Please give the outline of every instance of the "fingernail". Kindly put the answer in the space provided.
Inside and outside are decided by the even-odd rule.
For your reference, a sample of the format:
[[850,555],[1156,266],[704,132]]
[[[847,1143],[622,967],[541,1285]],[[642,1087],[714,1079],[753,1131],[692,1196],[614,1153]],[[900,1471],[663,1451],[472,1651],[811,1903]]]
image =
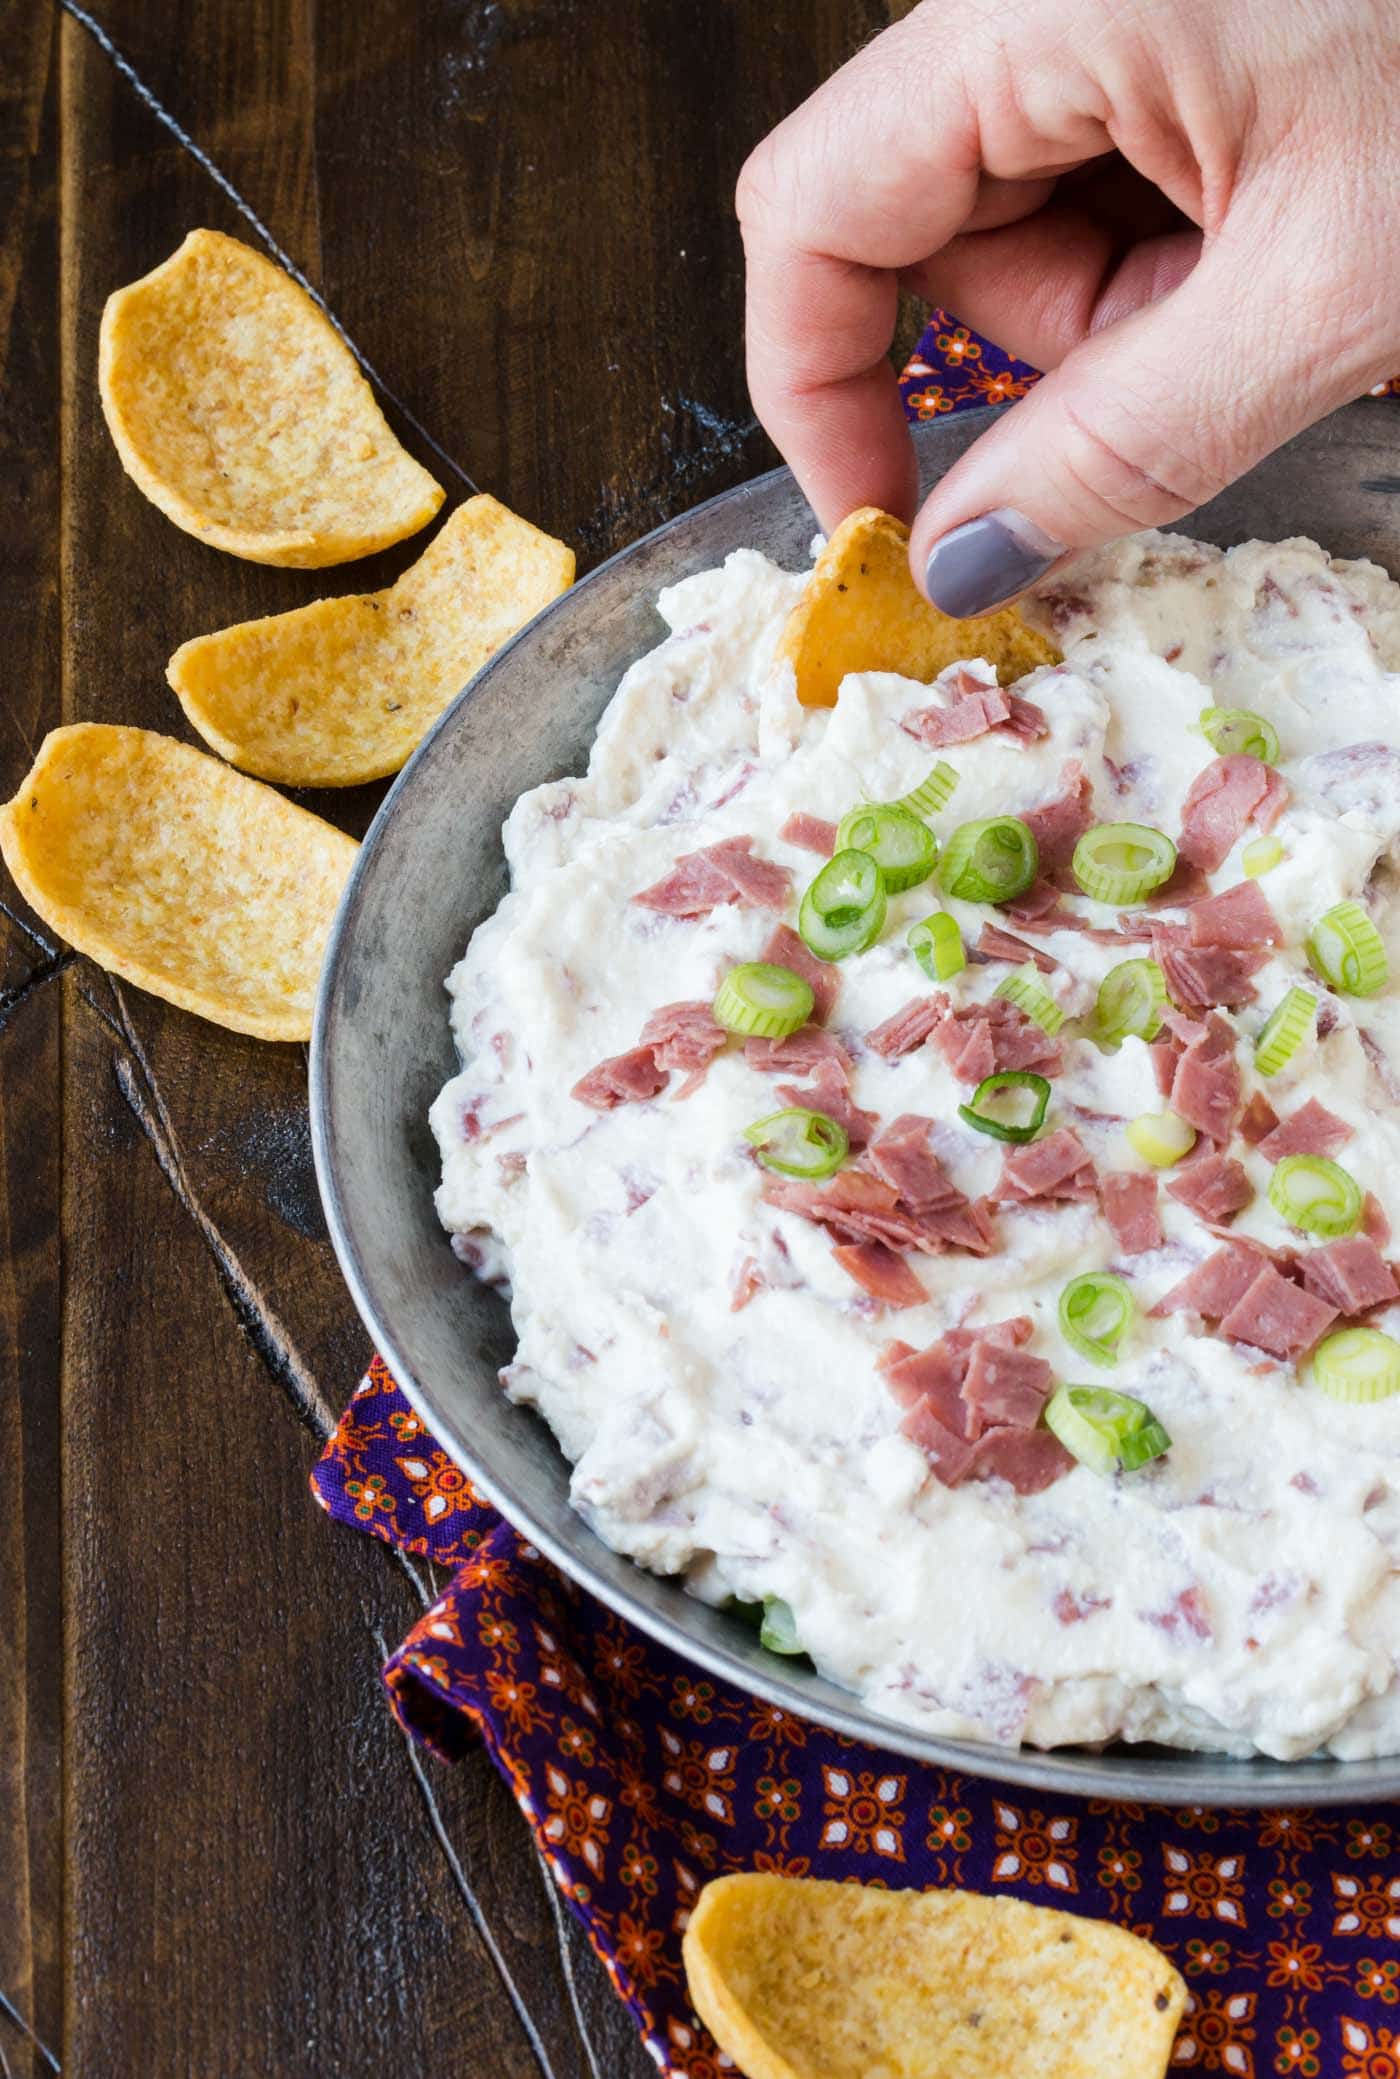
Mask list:
[[925,567],[925,589],[933,604],[951,617],[967,618],[987,613],[1010,599],[1046,573],[1067,551],[1033,522],[1012,508],[1000,508],[960,525],[935,543]]

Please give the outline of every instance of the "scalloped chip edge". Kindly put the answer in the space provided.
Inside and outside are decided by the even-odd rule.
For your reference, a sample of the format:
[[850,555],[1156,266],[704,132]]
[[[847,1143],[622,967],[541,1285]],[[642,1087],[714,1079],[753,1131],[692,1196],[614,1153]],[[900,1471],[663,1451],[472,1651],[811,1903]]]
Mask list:
[[1158,1949],[1116,1925],[1021,1902],[959,1890],[905,1891],[757,1873],[725,1876],[704,1885],[684,1936],[684,1958],[692,2002],[721,2049],[752,2079],[1005,2079],[1163,2079],[1186,1998],[1184,1982]]
[[890,671],[926,683],[950,665],[981,658],[994,665],[1002,684],[1010,684],[1038,666],[1060,662],[1059,652],[1011,608],[968,620],[956,620],[935,609],[917,589],[908,567],[909,528],[879,508],[867,507],[852,512],[831,535],[781,632],[775,654],[794,665],[798,699],[804,706],[833,707],[843,678],[854,671]]
[[198,228],[157,268],[108,296],[99,331],[99,391],[104,414],[124,468],[141,491],[177,525],[209,544],[248,560],[318,568],[368,555],[418,531],[439,510],[444,489],[397,441],[349,348],[317,305],[284,270],[236,238]]
[[574,552],[483,493],[454,511],[420,558],[386,591],[324,599],[289,612],[235,625],[188,641],[171,657],[166,674],[191,723],[210,746],[245,772],[293,786],[348,786],[397,773],[446,707],[506,641],[573,582]]
[[83,722],[49,732],[16,795],[0,809],[0,852],[22,894],[45,924],[98,964],[171,1003],[234,1030],[269,1040],[309,1039],[316,991],[333,916],[359,849],[353,840],[257,781],[172,738],[130,727]]

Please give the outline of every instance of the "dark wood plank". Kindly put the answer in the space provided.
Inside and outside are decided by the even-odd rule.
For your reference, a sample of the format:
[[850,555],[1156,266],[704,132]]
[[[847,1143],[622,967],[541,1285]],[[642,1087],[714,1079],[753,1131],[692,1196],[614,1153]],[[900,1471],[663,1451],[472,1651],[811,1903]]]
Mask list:
[[[60,1605],[59,1328],[59,971],[63,961],[13,918],[0,914],[0,1457],[7,1497],[0,1522],[0,1991],[42,2040],[57,2044],[62,2024],[61,1788],[62,1640]],[[0,710],[0,799],[11,794],[46,726],[58,716],[57,204],[56,41],[52,17],[17,0],[0,9],[0,44],[7,56],[0,120],[0,481],[6,485],[2,611],[7,634],[7,688]],[[17,2079],[31,2079],[43,2062],[17,2027],[0,2012],[0,2044]]]
[[[304,1496],[312,1425],[349,1390],[363,1347],[324,1238],[309,1171],[301,1049],[260,1047],[107,984],[80,963],[44,993],[62,1012],[64,1575],[67,1616],[67,2061],[77,2070],[333,2072],[419,2071],[449,2043],[455,2069],[505,2079],[538,2071],[635,2079],[651,2069],[581,1938],[559,1927],[517,1811],[479,1754],[457,1772],[412,1765],[374,1684],[375,1659],[414,1614],[413,1584],[382,1549],[324,1524]],[[748,145],[884,19],[876,0],[787,4],[406,0],[315,10],[311,0],[112,0],[95,11],[155,97],[221,165],[259,219],[319,286],[411,419],[476,479],[596,558],[767,460],[744,397],[733,179]],[[315,575],[242,565],[179,534],[125,482],[101,423],[93,380],[97,322],[105,293],[162,259],[197,222],[252,236],[246,221],[72,19],[63,23],[63,714],[187,731],[162,678],[168,652],[189,633],[374,581],[417,551]],[[315,805],[359,829],[377,796],[365,790]],[[43,1055],[25,1066],[26,1088],[60,1081]],[[498,1971],[512,1977],[531,2021],[523,2028]]]

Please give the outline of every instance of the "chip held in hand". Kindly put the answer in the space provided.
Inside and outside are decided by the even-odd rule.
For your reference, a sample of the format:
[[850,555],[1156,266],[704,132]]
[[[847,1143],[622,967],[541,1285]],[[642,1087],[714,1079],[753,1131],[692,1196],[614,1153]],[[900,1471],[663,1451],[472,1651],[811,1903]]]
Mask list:
[[351,352],[320,309],[288,273],[237,239],[200,228],[156,269],[108,297],[100,330],[99,386],[103,410],[124,468],[144,494],[176,524],[206,542],[247,560],[316,568],[368,555],[420,530],[443,503],[443,488],[396,440]]
[[705,1885],[683,1939],[687,1981],[696,2010],[721,2048],[750,2079],[1080,2079],[1163,2079],[1185,2000],[1185,1984],[1157,1948],[1116,1925],[1029,1904],[1011,1897],[942,1889],[923,1893],[755,1873],[724,1876]]
[[332,918],[359,848],[353,840],[259,782],[174,739],[131,727],[84,723],[52,730],[14,798],[0,809],[0,851],[21,893],[48,926],[99,965],[171,1002],[236,1031],[274,1040],[308,1040],[316,991]]
[[932,607],[915,585],[908,564],[909,530],[903,523],[876,507],[853,511],[831,535],[779,637],[777,656],[793,663],[799,701],[806,706],[835,706],[842,679],[852,672],[889,671],[926,683],[952,663],[982,658],[995,666],[1002,685],[1011,683],[1038,666],[1059,661],[1059,653],[1011,608],[971,620],[955,620]]
[[348,786],[397,772],[444,709],[497,649],[573,581],[574,552],[488,496],[478,494],[453,513],[421,557],[386,591],[324,599],[283,614],[232,626],[188,641],[171,658],[166,674],[191,723],[214,749],[246,772],[290,785]]

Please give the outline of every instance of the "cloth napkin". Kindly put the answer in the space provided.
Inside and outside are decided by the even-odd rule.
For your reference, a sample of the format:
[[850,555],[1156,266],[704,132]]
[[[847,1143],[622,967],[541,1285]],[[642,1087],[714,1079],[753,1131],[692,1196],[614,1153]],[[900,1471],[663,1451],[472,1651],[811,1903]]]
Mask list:
[[[482,1739],[662,2072],[676,2079],[715,2079],[732,2072],[687,2002],[679,1941],[700,1886],[719,1872],[750,1868],[903,1887],[963,1886],[1110,1918],[1156,1941],[1182,1972],[1191,1991],[1172,2062],[1183,2071],[1328,2079],[1400,2079],[1400,1812],[1393,1808],[1260,1811],[1156,1807],[1033,1793],[943,1771],[838,1735],[705,1676],[578,1589],[503,1519],[424,1426],[376,1357],[312,1475],[313,1495],[333,1517],[455,1570],[451,1584],[384,1666],[390,1707],[409,1733],[446,1762]],[[1023,395],[1036,374],[937,310],[900,380],[908,415],[921,418]]]

